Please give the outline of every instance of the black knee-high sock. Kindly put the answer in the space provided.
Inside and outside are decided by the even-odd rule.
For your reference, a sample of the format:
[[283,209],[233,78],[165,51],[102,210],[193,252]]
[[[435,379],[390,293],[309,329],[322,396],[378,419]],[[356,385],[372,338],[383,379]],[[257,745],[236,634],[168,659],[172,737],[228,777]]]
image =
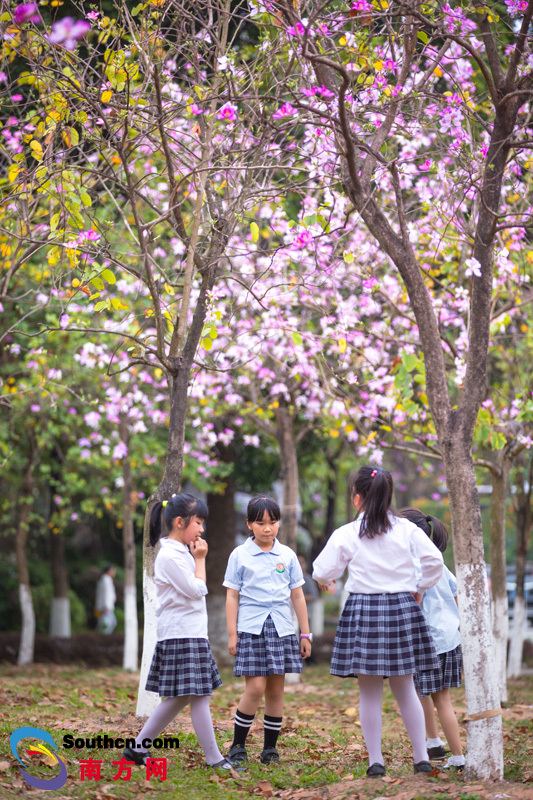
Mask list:
[[243,713],[238,708],[235,715],[234,728],[234,739],[232,745],[232,747],[236,745],[243,747],[245,746],[246,738],[254,719],[255,715],[250,715]]
[[264,749],[271,748],[275,748],[282,724],[282,717],[276,717],[265,714],[264,717]]

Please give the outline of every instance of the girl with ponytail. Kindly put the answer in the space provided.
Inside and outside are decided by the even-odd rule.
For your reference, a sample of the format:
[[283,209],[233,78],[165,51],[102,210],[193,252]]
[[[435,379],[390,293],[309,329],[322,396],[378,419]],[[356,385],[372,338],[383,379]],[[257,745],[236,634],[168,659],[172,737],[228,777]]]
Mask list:
[[[459,727],[452,703],[450,688],[460,686],[462,673],[462,656],[459,627],[459,617],[456,600],[457,588],[455,576],[445,567],[439,582],[424,593],[421,606],[431,633],[439,660],[439,668],[416,676],[415,683],[421,699],[426,721],[427,745],[430,758],[439,759],[445,757],[445,749],[438,733],[435,715],[435,708],[451,753],[445,768],[463,769],[465,762],[462,749]],[[445,552],[448,542],[448,532],[445,525],[438,519],[415,508],[401,509],[399,514],[417,525],[433,542],[441,552]]]
[[[334,531],[322,552],[313,564],[313,576],[322,589],[349,570],[345,587],[349,595],[340,618],[334,642],[330,672],[341,677],[358,677],[360,700],[360,722],[369,757],[368,777],[380,777],[386,773],[381,746],[382,695],[384,678],[388,677],[414,750],[414,771],[428,773],[432,770],[426,747],[424,715],[414,684],[413,675],[438,668],[438,659],[429,630],[419,604],[423,592],[439,580],[444,565],[440,551],[415,524],[394,514],[392,510],[393,481],[390,473],[381,467],[363,466],[354,477],[351,486],[351,498],[357,513],[356,520]],[[415,571],[415,558],[420,561],[420,573]]]
[[[207,594],[205,562],[208,548],[207,543],[201,536],[208,511],[205,502],[189,494],[173,495],[168,502],[157,502],[152,510],[150,522],[150,545],[154,546],[160,541],[160,549],[155,559],[154,574],[158,601],[157,618],[157,642],[145,689],[158,693],[163,700],[149,718],[131,747],[125,747],[123,758],[142,766],[150,757],[149,745],[185,707],[189,704],[192,724],[209,766],[224,770],[232,770],[232,762],[221,754],[215,738],[209,706],[211,691],[222,684],[208,641],[205,595]],[[161,539],[163,512],[167,535]]]

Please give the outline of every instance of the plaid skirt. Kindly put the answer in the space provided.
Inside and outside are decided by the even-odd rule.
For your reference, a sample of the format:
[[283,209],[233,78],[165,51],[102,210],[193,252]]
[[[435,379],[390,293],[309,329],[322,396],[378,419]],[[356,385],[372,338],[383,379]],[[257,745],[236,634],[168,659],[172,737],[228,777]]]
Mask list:
[[439,662],[432,639],[422,611],[410,592],[386,594],[351,594],[346,602],[338,624],[333,647],[330,672],[341,677],[353,677],[359,674],[390,676],[420,673],[438,668]]
[[255,676],[282,675],[288,673],[301,673],[303,668],[298,640],[295,634],[280,637],[277,632],[272,618],[268,615],[260,634],[241,632],[238,635],[237,651],[233,674],[235,676]]
[[444,653],[438,655],[440,663],[439,669],[428,671],[415,675],[415,686],[420,696],[423,697],[433,694],[448,688],[459,687],[462,681],[462,652],[460,644],[458,647],[451,651]]
[[211,695],[213,690],[220,686],[222,682],[207,639],[183,638],[162,640],[157,642],[145,687],[147,691],[157,692],[161,697],[172,697],[188,695]]

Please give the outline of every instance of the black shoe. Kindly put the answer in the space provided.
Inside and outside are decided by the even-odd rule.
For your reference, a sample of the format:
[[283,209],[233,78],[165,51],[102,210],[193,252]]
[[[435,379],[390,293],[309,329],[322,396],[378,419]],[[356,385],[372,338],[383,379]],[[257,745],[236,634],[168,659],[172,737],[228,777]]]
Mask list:
[[128,747],[124,749],[122,756],[126,761],[133,762],[139,766],[144,766],[149,758],[151,758],[151,754],[146,751],[137,751],[132,748]]
[[414,773],[424,773],[428,774],[433,771],[433,767],[429,761],[424,760],[414,764]]
[[428,755],[430,759],[438,760],[446,758],[446,751],[443,745],[428,748]]
[[380,777],[385,775],[386,771],[385,766],[379,762],[375,762],[367,769],[366,774],[369,777]]
[[275,748],[271,747],[263,750],[260,756],[260,761],[265,764],[278,763],[280,762],[279,752]]
[[231,761],[233,765],[237,765],[242,764],[248,761],[248,758],[246,749],[244,746],[236,745],[232,745],[228,753],[227,758]]
[[208,766],[215,770],[226,773],[231,772],[232,769],[240,772],[246,770],[247,768],[246,766],[241,764],[237,764],[228,758],[223,758],[222,760],[214,764]]

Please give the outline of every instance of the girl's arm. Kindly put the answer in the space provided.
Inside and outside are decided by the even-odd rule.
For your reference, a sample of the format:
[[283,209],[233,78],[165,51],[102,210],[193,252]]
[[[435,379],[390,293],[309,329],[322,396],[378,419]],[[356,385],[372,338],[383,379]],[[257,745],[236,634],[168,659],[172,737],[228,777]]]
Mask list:
[[228,650],[230,654],[235,656],[237,651],[237,640],[238,642],[237,626],[239,599],[239,593],[236,589],[227,588],[226,607],[226,614],[228,634]]
[[199,579],[206,583],[206,558],[208,550],[208,546],[207,541],[201,538],[199,538],[190,545],[190,550],[195,560],[195,578]]
[[319,555],[313,563],[313,571],[312,576],[321,588],[326,587],[333,581],[340,577],[344,572],[351,558],[351,554],[345,543],[342,533],[343,529],[337,529],[331,536],[326,545]]
[[[308,620],[307,607],[302,587],[301,586],[291,590],[291,598],[298,621],[301,633],[305,634],[309,634],[309,624]],[[311,654],[311,643],[309,639],[300,639],[300,647],[302,658],[308,658]]]

